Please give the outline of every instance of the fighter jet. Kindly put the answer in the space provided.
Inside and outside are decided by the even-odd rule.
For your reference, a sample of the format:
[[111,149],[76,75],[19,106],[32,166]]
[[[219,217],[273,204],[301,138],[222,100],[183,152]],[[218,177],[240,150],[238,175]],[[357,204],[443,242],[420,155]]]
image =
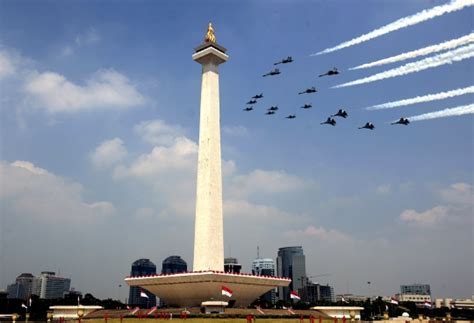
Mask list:
[[339,109],[337,113],[333,115],[330,116],[332,117],[336,117],[336,116],[344,118],[347,118],[348,116],[347,112],[345,110],[341,109]]
[[271,115],[275,114],[275,111],[271,110],[273,111],[268,110],[265,114],[267,115]]
[[296,118],[296,116],[294,115],[289,115],[285,118],[292,119]]
[[334,126],[336,125],[336,120],[332,118],[329,117],[325,122],[319,123],[322,125],[324,124],[328,124]]
[[303,91],[298,93],[299,95],[307,93],[313,93],[317,92],[316,88],[314,87],[310,87],[312,88],[309,88]]
[[249,107],[248,107],[242,110],[245,111],[252,111],[253,109],[253,107],[251,106]]
[[282,60],[276,63],[274,63],[274,65],[283,64],[289,63],[293,62],[293,60],[291,56],[289,56],[285,59],[282,59]]
[[258,102],[254,99],[249,101],[245,104],[254,104]]
[[403,117],[401,118],[397,121],[396,122],[392,122],[391,125],[400,124],[404,125],[408,125],[410,122],[407,118],[403,118]]
[[333,68],[333,69],[323,74],[319,75],[319,77],[325,76],[329,76],[336,75],[340,73],[336,67]]
[[268,109],[266,110],[270,111],[277,111],[278,110],[278,106],[272,106]]
[[310,104],[304,104],[304,106],[301,106],[301,108],[306,109],[308,109],[312,107],[312,105]]
[[252,99],[258,99],[263,98],[263,93],[259,93],[261,94],[258,94],[252,97]]
[[375,127],[372,123],[368,122],[362,127],[359,127],[359,129],[368,129],[373,130]]
[[276,75],[281,74],[281,73],[278,68],[277,68],[273,70],[268,73],[264,74],[263,77]]

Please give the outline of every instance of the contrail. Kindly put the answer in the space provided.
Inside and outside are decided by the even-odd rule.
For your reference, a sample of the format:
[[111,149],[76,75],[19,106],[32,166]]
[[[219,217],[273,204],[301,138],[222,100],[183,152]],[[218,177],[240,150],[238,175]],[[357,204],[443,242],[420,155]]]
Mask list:
[[376,81],[422,71],[423,70],[463,60],[474,56],[474,44],[461,47],[457,49],[433,56],[414,62],[403,65],[397,68],[392,69],[364,78],[350,82],[334,86],[331,88],[339,88],[368,83]]
[[394,56],[358,66],[350,68],[348,70],[353,70],[362,69],[388,64],[413,58],[420,56],[423,56],[442,51],[447,50],[453,49],[457,47],[466,45],[470,43],[474,42],[474,33],[455,39],[444,42],[439,44],[426,47],[416,50],[404,53]]
[[467,114],[473,114],[474,112],[474,104],[468,104],[470,105],[466,105],[453,108],[449,108],[442,110],[410,117],[409,116],[409,121],[419,121],[432,119],[439,118],[455,116],[459,116]]
[[349,41],[344,42],[334,47],[326,49],[317,53],[311,55],[309,56],[314,56],[328,53],[348,47],[367,41],[391,32],[414,25],[427,20],[452,12],[460,10],[466,7],[474,5],[474,0],[453,0],[446,4],[427,9],[410,16],[402,18],[394,22],[372,31]]
[[430,94],[422,96],[418,96],[413,98],[396,101],[385,103],[378,105],[371,106],[366,108],[366,110],[377,110],[395,108],[397,107],[409,105],[426,102],[430,101],[441,100],[457,96],[474,93],[474,86],[470,86],[468,87],[434,94]]

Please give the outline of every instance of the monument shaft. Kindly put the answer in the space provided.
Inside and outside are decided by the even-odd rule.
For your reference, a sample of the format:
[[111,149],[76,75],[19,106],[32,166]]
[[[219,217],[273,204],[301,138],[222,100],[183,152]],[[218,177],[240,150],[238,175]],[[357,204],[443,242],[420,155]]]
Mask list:
[[221,51],[211,46],[195,53],[192,58],[202,65],[202,85],[201,90],[199,146],[197,180],[194,255],[193,271],[210,270],[223,271],[224,263],[223,223],[222,204],[221,150],[220,143],[220,110],[218,65],[226,61],[228,57]]

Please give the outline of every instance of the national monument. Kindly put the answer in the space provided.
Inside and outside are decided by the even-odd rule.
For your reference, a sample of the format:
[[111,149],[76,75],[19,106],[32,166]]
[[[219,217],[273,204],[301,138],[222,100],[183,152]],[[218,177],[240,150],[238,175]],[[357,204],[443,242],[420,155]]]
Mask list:
[[[290,279],[277,277],[259,276],[248,274],[224,273],[224,251],[223,228],[221,160],[220,133],[220,106],[218,66],[229,59],[225,48],[217,44],[212,25],[210,22],[204,43],[196,48],[192,58],[202,66],[198,165],[197,178],[194,250],[193,272],[185,273],[125,278],[126,283],[131,286],[139,286],[151,292],[171,306],[200,306],[202,302],[213,300],[218,301],[229,301],[240,307],[246,306],[270,289],[289,285]],[[222,285],[233,290],[230,298],[221,294]]]

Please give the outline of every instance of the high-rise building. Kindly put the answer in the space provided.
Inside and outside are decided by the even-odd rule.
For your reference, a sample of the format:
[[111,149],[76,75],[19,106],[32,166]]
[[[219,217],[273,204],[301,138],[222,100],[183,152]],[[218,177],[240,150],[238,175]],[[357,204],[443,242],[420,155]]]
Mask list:
[[224,261],[224,272],[233,273],[240,273],[242,266],[243,265],[239,264],[237,258],[225,258]]
[[[138,306],[142,308],[146,308],[151,307],[156,305],[156,296],[148,291],[137,286],[132,286],[130,287],[128,304],[132,306]],[[152,275],[156,274],[156,268],[155,264],[148,259],[139,259],[132,263],[131,272],[131,276],[141,276]],[[148,297],[141,297],[142,290]]]
[[328,285],[321,285],[318,283],[308,281],[305,285],[300,291],[300,296],[306,301],[310,303],[315,303],[320,301],[331,302],[335,302],[334,288]]
[[277,266],[277,270],[278,276],[287,277],[291,279],[291,284],[287,287],[278,287],[278,296],[279,300],[290,301],[290,290],[297,291],[303,287],[306,281],[305,258],[302,247],[300,246],[293,246],[291,247],[283,247],[278,249]]
[[400,286],[401,294],[421,295],[431,295],[430,285],[428,284],[413,284],[409,285],[402,285]]
[[8,285],[7,290],[8,294],[8,298],[14,298],[27,300],[31,296],[33,287],[33,283],[36,278],[30,273],[23,273],[17,277],[14,284]]
[[180,273],[187,272],[187,263],[179,256],[174,255],[166,258],[162,263],[162,268],[161,273],[164,274]]
[[42,299],[52,299],[63,298],[65,293],[69,291],[71,282],[71,279],[62,277],[56,276],[55,272],[43,271],[45,272],[41,272],[40,276],[33,279],[32,285],[32,289],[31,293],[37,295]]
[[[269,258],[259,258],[252,261],[252,274],[262,276],[275,276],[275,263],[273,259]],[[273,304],[276,302],[276,289],[272,289],[260,297],[260,299],[266,302]]]

